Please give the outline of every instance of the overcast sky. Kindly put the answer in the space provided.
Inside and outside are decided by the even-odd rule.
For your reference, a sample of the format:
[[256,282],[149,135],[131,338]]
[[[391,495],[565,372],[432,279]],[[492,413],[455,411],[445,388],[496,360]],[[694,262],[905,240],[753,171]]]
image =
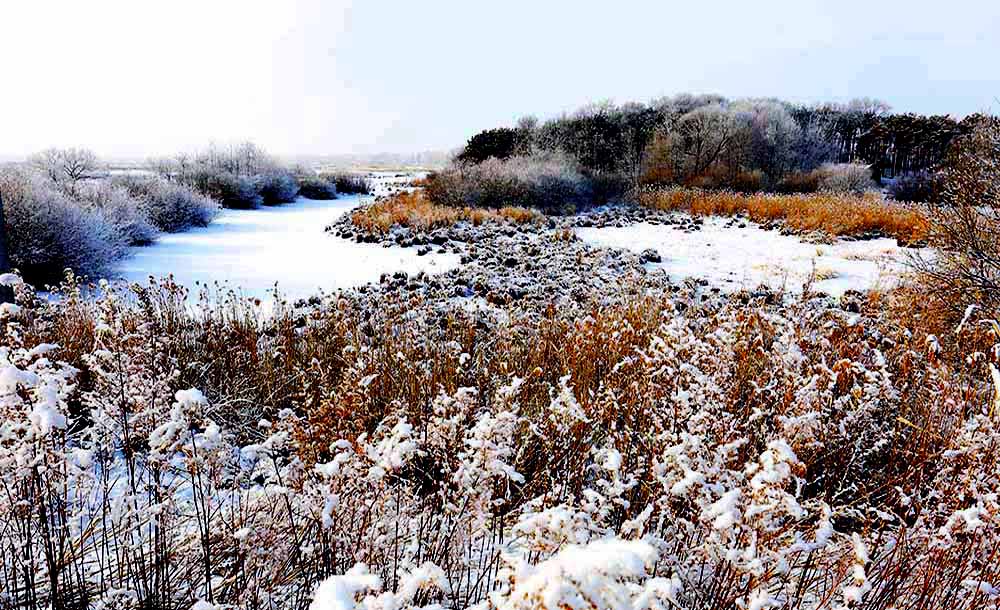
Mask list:
[[504,0],[500,1],[276,0],[0,0],[0,156],[18,156],[51,146],[86,146],[105,156],[139,157],[194,149],[206,143],[251,139],[277,154],[405,152],[454,148],[479,129],[512,122],[526,113],[545,118],[599,99],[640,100],[681,92],[712,92],[732,96],[775,96],[797,101],[839,101],[861,96],[883,98],[897,111],[962,115],[981,110],[1000,110],[1000,6],[996,0],[929,2],[909,0],[732,0],[668,1]]

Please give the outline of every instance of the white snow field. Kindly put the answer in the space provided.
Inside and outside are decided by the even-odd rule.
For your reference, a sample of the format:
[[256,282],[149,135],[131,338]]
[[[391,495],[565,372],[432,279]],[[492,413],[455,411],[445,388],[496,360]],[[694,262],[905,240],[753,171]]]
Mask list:
[[335,237],[324,230],[335,218],[355,207],[362,201],[362,196],[342,196],[337,200],[319,201],[301,198],[293,203],[254,210],[226,210],[209,226],[180,233],[163,235],[151,246],[133,248],[131,255],[118,266],[118,279],[145,284],[149,276],[164,277],[172,273],[177,282],[196,293],[198,284],[212,286],[217,281],[248,296],[266,299],[271,295],[276,283],[283,297],[291,299],[306,298],[324,290],[354,287],[378,280],[381,274],[402,271],[412,274],[422,271],[429,273],[443,272],[459,264],[458,255],[431,253],[420,257],[414,248],[385,248],[377,244],[363,244]]
[[705,218],[702,230],[687,233],[675,226],[643,223],[625,227],[579,228],[575,231],[582,240],[597,246],[620,248],[638,252],[651,248],[657,250],[663,262],[647,264],[650,269],[662,269],[675,281],[691,278],[703,279],[726,292],[754,288],[763,285],[799,293],[809,278],[813,277],[812,290],[840,296],[847,290],[885,289],[896,285],[905,271],[906,249],[898,247],[894,239],[879,239],[860,241],[838,240],[832,244],[813,244],[775,230],[764,230],[753,222],[714,217]]

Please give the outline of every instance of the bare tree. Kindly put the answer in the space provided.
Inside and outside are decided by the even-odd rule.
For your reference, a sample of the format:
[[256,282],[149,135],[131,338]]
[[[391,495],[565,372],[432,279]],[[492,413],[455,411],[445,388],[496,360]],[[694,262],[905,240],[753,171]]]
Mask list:
[[914,264],[928,293],[959,309],[975,303],[996,316],[1000,311],[1000,242],[996,239],[1000,231],[1000,119],[984,116],[969,134],[956,139],[945,161],[944,186],[941,205],[932,206],[929,211],[931,224],[930,238],[938,250],[933,257],[915,257]]
[[98,165],[98,159],[95,153],[87,149],[79,148],[59,149],[51,148],[36,154],[30,158],[30,162],[53,181],[59,183],[67,181],[74,185],[80,180],[96,169]]
[[69,181],[74,184],[97,168],[98,162],[97,156],[94,152],[87,149],[76,148],[62,150],[62,172]]
[[681,146],[679,152],[684,160],[681,165],[685,168],[688,175],[693,177],[701,175],[719,159],[721,158],[737,132],[737,124],[732,113],[720,104],[700,107],[688,113],[678,122],[677,131],[680,137],[674,141]]
[[48,178],[54,182],[58,182],[62,179],[61,160],[61,151],[55,148],[51,148],[35,154],[30,157],[29,162],[34,166],[45,174]]

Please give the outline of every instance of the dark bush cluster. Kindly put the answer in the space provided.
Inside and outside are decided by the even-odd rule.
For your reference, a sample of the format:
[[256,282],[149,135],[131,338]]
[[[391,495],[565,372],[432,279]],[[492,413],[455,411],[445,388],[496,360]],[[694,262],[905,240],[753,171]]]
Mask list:
[[331,173],[321,174],[320,178],[334,185],[337,193],[342,194],[362,194],[367,195],[373,193],[374,187],[370,179],[361,173],[341,172],[336,173]]
[[475,135],[469,140],[464,149],[457,157],[458,161],[464,163],[480,163],[490,158],[494,158],[502,160],[518,154],[527,154],[530,150],[530,142],[524,131],[510,128],[497,128],[483,131]]
[[888,191],[893,200],[923,203],[939,201],[943,187],[943,179],[938,173],[924,170],[900,175],[889,184]]
[[298,181],[288,170],[274,169],[260,175],[258,179],[262,202],[266,205],[276,205],[294,201],[298,195],[300,189]]
[[320,200],[329,200],[336,199],[337,195],[337,189],[336,184],[317,176],[301,176],[298,178],[299,186],[299,195],[307,199]]

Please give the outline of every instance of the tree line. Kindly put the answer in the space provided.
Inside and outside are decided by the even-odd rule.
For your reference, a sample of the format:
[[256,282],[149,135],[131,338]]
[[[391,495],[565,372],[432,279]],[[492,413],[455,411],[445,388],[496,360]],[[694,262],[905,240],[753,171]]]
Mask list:
[[544,151],[559,151],[569,154],[591,175],[618,176],[632,185],[669,183],[708,187],[744,188],[748,190],[810,190],[816,183],[802,177],[831,164],[860,164],[870,167],[873,179],[892,178],[934,169],[942,162],[953,139],[969,132],[979,119],[978,114],[960,120],[944,115],[894,114],[886,103],[866,98],[840,104],[799,105],[773,98],[731,100],[721,96],[684,94],[643,103],[598,103],[543,122],[533,117],[522,118],[515,126],[484,130],[471,138],[456,159],[461,164],[477,164],[489,158],[503,159]]

